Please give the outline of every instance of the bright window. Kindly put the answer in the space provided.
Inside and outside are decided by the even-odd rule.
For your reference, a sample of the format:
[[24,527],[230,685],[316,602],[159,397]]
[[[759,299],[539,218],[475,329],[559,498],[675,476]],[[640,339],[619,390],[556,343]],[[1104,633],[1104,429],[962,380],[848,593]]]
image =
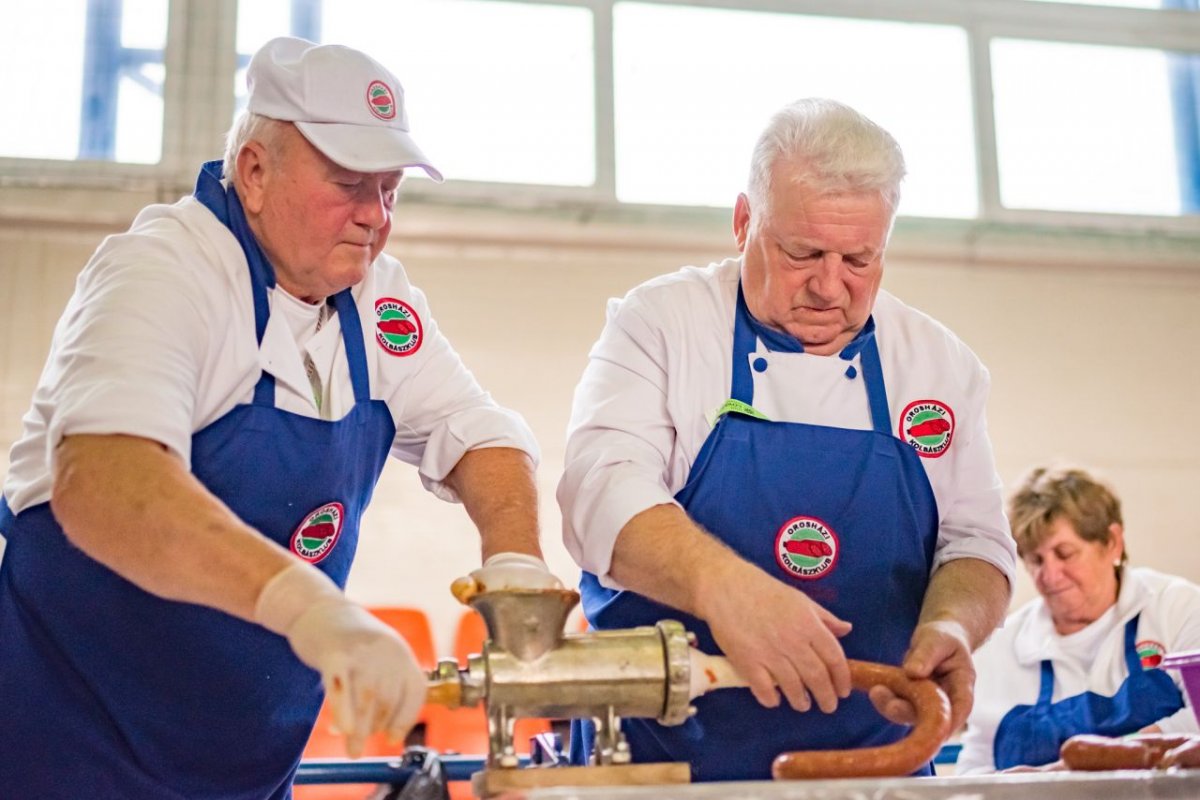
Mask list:
[[[590,187],[595,182],[595,125],[592,14],[587,8],[479,0],[356,0],[323,5],[319,40],[352,46],[370,54],[394,72],[403,85],[413,136],[448,179]],[[287,34],[287,3],[276,0],[243,0],[239,17],[239,50],[246,55],[272,36]],[[244,74],[237,88],[244,92]]]
[[998,39],[991,47],[1001,199],[1005,206],[1014,208],[1166,215],[1182,213],[1170,78],[1170,56],[1160,51],[1142,49]]
[[167,0],[108,0],[90,3],[86,0],[44,0],[34,3],[0,0],[0,108],[5,109],[5,124],[0,125],[0,156],[70,160],[77,159],[113,160],[136,163],[158,163],[162,150],[163,110],[162,88],[165,75],[162,58],[166,37]]
[[977,188],[966,33],[952,27],[620,2],[614,11],[617,198],[628,202],[729,207],[745,185],[753,143],[772,113],[788,102],[806,96],[826,96],[850,104],[890,131],[899,140],[909,167],[900,209],[904,215],[971,217],[977,213]]

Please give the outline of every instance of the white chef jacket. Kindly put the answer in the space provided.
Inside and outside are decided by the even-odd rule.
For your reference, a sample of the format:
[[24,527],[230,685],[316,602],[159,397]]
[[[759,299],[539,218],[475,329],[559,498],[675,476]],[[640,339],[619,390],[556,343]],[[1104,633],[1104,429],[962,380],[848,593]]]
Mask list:
[[[1129,675],[1125,660],[1125,624],[1140,612],[1136,643],[1164,655],[1200,649],[1200,587],[1184,579],[1143,568],[1125,568],[1116,605],[1109,614],[1067,638],[1058,634],[1042,597],[1035,598],[1010,615],[1004,627],[978,650],[974,659],[977,676],[974,707],[969,717],[956,770],[956,774],[976,774],[994,771],[994,737],[1001,720],[1015,706],[1036,704],[1040,688],[1042,660],[1051,659],[1054,672],[1053,702],[1088,692],[1112,697]],[[1168,670],[1185,698],[1185,707],[1156,723],[1167,733],[1195,733],[1200,731],[1178,671]],[[1070,641],[1074,637],[1094,637],[1099,640],[1093,653],[1079,652]]]
[[[568,429],[564,472],[556,494],[564,515],[564,543],[577,562],[609,588],[623,588],[608,574],[616,536],[628,521],[645,509],[674,501],[713,426],[715,413],[730,396],[733,328],[741,259],[731,259],[703,268],[690,267],[650,280],[608,305],[607,322],[577,388]],[[965,556],[987,561],[1012,580],[1016,554],[1003,509],[1001,482],[996,472],[984,414],[990,377],[975,355],[942,325],[880,290],[872,313],[894,433],[899,435],[904,410],[914,402],[934,399],[952,411],[955,421],[950,447],[935,457],[921,457],[936,500],[939,526],[933,566]],[[753,358],[765,358],[775,382],[767,383],[756,370],[753,406],[772,420],[869,430],[872,426],[860,359],[786,352],[767,352],[761,341]]]
[[[257,342],[251,285],[245,255],[232,233],[199,201],[189,196],[172,205],[153,205],[141,211],[128,232],[106,238],[77,279],[76,289],[54,332],[49,356],[12,455],[3,493],[14,514],[50,499],[53,451],[64,436],[76,434],[127,434],[159,441],[189,464],[192,434],[227,414],[235,405],[250,403],[262,370],[276,377],[275,407],[304,416],[321,418],[287,310],[280,289],[268,290],[272,312],[260,347]],[[365,340],[371,398],[387,402],[397,429],[390,454],[417,467],[424,486],[445,500],[458,499],[443,481],[467,450],[485,447],[513,447],[539,458],[533,434],[521,416],[498,406],[478,384],[438,328],[422,291],[411,285],[400,261],[381,253],[353,291]],[[335,313],[303,346],[327,384],[325,418],[339,419],[353,408],[354,396],[338,317]],[[408,356],[391,355],[376,339],[376,300],[393,298],[409,305],[423,324],[421,346]]]

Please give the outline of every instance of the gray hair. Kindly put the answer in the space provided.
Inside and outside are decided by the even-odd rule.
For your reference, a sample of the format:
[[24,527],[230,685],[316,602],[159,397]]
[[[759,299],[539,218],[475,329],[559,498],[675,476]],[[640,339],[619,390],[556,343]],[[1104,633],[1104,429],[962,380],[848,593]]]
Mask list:
[[763,210],[768,207],[772,184],[772,170],[779,159],[788,159],[794,166],[793,180],[817,190],[831,193],[853,191],[879,191],[893,216],[900,199],[900,184],[906,173],[903,155],[897,142],[887,131],[857,111],[839,102],[821,98],[806,98],[791,103],[774,114],[754,146],[747,191],[753,209]]
[[236,180],[236,160],[239,152],[249,141],[256,140],[262,143],[272,152],[277,152],[279,144],[279,134],[288,123],[244,110],[236,119],[226,135],[226,145],[223,164],[223,176],[232,183]]

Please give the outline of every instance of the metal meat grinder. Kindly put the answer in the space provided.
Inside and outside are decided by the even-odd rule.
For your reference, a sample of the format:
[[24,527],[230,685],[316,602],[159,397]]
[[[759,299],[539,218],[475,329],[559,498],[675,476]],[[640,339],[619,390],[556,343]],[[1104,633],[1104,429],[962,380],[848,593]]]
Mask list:
[[[560,589],[487,591],[468,578],[452,587],[454,595],[481,613],[489,633],[481,654],[471,655],[464,670],[453,660],[443,660],[432,673],[427,701],[452,707],[485,705],[489,731],[488,766],[474,777],[475,793],[485,797],[507,790],[563,785],[687,783],[691,769],[686,762],[634,764],[620,724],[620,717],[650,717],[665,725],[680,725],[696,712],[689,700],[716,689],[747,686],[724,657],[704,654],[694,648],[694,637],[678,621],[664,620],[647,627],[568,634],[563,631],[567,616],[580,600],[577,591]],[[901,668],[850,659],[851,686],[861,692],[881,684],[911,703],[917,716],[909,736],[895,743],[851,750],[781,752],[773,765],[773,777],[788,779],[831,777],[907,775],[929,761],[950,732],[950,703],[940,688],[929,679],[910,679]],[[522,770],[512,742],[515,719],[520,718],[592,718],[596,724],[596,738],[590,766]]]
[[[620,728],[620,717],[651,717],[666,725],[681,725],[693,712],[691,646],[695,638],[678,622],[664,619],[652,627],[573,633],[563,632],[567,617],[580,600],[577,592],[565,589],[473,591],[456,586],[455,595],[482,614],[488,633],[482,653],[471,655],[464,670],[453,659],[441,660],[431,675],[429,701],[453,707],[485,705],[489,734],[488,773],[515,772],[520,762],[513,746],[514,721],[518,718],[592,718],[596,724],[596,740],[590,768],[619,768],[626,778],[616,781],[634,783],[685,782],[690,779],[687,764],[631,765],[628,745]],[[519,772],[558,773],[575,768],[549,770],[523,770]],[[644,770],[636,777],[639,768],[660,767],[657,772]]]

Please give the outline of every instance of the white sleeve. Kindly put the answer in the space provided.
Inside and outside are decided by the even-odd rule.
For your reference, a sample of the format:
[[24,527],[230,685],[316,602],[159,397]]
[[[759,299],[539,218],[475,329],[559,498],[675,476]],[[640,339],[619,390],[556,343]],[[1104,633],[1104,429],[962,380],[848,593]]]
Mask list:
[[128,235],[109,237],[80,276],[77,288],[55,332],[54,352],[41,383],[49,387],[51,414],[46,433],[47,461],[53,471],[55,449],[63,436],[81,434],[125,434],[159,441],[186,462],[190,460],[190,448],[199,377],[211,331],[227,327],[202,309],[203,293],[174,246],[161,237]]
[[666,478],[676,432],[667,407],[667,342],[663,331],[649,323],[639,312],[641,303],[635,294],[623,301],[610,300],[606,326],[589,355],[589,361],[575,393],[564,458],[564,471],[556,493],[563,515],[563,537],[566,548],[582,568],[599,576],[605,585],[616,587],[609,574],[613,549],[620,530],[637,514],[656,505],[675,503]]
[[420,352],[412,357],[420,360],[409,375],[398,383],[389,401],[397,428],[391,451],[392,455],[417,467],[423,486],[441,499],[457,503],[458,497],[443,481],[468,450],[496,447],[514,448],[527,452],[536,465],[540,456],[534,434],[520,414],[500,406],[483,390],[439,328],[430,311],[424,294],[413,286],[409,296],[422,322],[424,338]]
[[962,747],[955,766],[955,775],[975,775],[991,773],[995,771],[993,756],[995,729],[983,727],[969,719],[961,738]]
[[1016,550],[1003,507],[1003,485],[996,470],[993,452],[987,430],[986,406],[991,381],[985,368],[976,361],[974,375],[966,391],[971,406],[964,418],[965,424],[957,431],[953,445],[958,450],[955,454],[952,501],[941,517],[933,567],[934,571],[943,563],[960,558],[977,558],[995,566],[1007,579],[1011,587],[1015,580]]

